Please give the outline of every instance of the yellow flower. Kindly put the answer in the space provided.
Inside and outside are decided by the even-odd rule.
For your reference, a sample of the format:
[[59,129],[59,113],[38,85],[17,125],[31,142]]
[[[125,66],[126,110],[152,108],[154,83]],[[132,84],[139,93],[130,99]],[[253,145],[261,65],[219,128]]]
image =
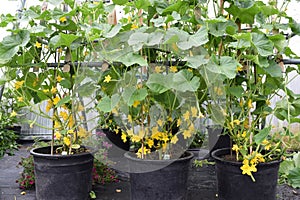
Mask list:
[[46,108],[46,112],[49,112],[53,105],[51,100],[48,100],[47,103]]
[[56,96],[53,100],[53,105],[56,105],[60,100],[59,96]]
[[192,135],[190,130],[184,130],[183,133],[184,139],[190,138],[191,136]]
[[139,148],[138,152],[136,154],[138,158],[142,158],[142,154],[143,155],[147,154],[151,152],[150,149],[145,148],[147,147],[142,147],[140,148]]
[[62,80],[62,78],[59,74],[56,78],[57,83],[58,82],[61,82]]
[[67,133],[70,134],[74,134],[74,130],[70,129],[72,130],[68,130]]
[[121,137],[121,138],[124,143],[127,142],[127,136],[123,131]]
[[140,101],[134,101],[133,106],[134,108],[138,108],[137,107],[140,103]]
[[230,15],[229,13],[226,17],[226,20],[229,20],[230,19]]
[[54,128],[56,129],[60,129],[61,127],[61,125],[59,121],[54,121]]
[[10,115],[10,117],[16,117],[17,115],[17,113],[13,110]]
[[219,96],[223,95],[223,90],[219,87],[214,87],[214,92]]
[[49,91],[49,89],[44,89],[42,90],[44,93],[48,93]]
[[109,83],[110,82],[112,77],[110,75],[106,75],[108,76],[105,76],[105,78],[104,82]]
[[73,128],[74,124],[74,120],[72,116],[73,115],[69,116],[68,126],[69,128]]
[[156,66],[154,70],[156,72],[154,73],[159,73],[163,72],[163,69],[162,71],[161,66]]
[[243,67],[240,65],[241,66],[237,66],[236,71],[238,72],[243,71]]
[[119,114],[117,109],[115,108],[113,108],[111,112],[115,115],[118,116]]
[[36,40],[35,47],[37,48],[41,48],[42,46],[42,44],[37,41]]
[[78,137],[83,138],[85,138],[87,136],[87,132],[85,128],[84,130],[84,128],[79,126],[78,128],[78,132],[77,133]]
[[69,119],[68,118],[68,113],[64,111],[62,111],[58,114],[65,120]]
[[178,119],[177,122],[177,126],[178,128],[181,124],[181,119]]
[[238,152],[239,150],[239,148],[237,144],[234,144],[232,148],[232,150]]
[[17,97],[18,102],[23,102],[24,100],[24,98],[22,97]]
[[21,88],[24,83],[24,81],[16,81],[15,84],[15,89],[17,89]]
[[248,104],[247,105],[249,109],[253,108],[252,101],[250,98],[248,101]]
[[186,111],[183,115],[184,120],[187,121],[189,119],[190,113],[189,111]]
[[60,132],[56,131],[55,134],[54,134],[56,139],[59,140],[60,140],[62,135],[61,134]]
[[262,163],[266,161],[265,160],[262,154],[261,153],[257,153],[256,156],[257,160]]
[[177,67],[175,66],[171,66],[170,68],[170,72],[175,73],[178,71]]
[[244,103],[244,100],[241,98],[239,102],[240,107],[243,107]]
[[243,131],[242,136],[244,139],[246,136],[246,131]]
[[163,121],[160,119],[158,119],[157,122],[158,125],[161,126],[163,125]]
[[169,139],[167,132],[162,132],[161,136],[162,136],[161,140],[165,143],[166,143],[170,140]]
[[133,135],[131,138],[132,142],[135,142],[133,143],[138,142],[139,142],[143,139],[138,135]]
[[128,16],[127,19],[127,23],[130,23],[131,21],[131,16]]
[[52,87],[51,90],[52,95],[53,94],[57,93],[57,88],[56,87]]
[[138,25],[134,23],[131,25],[131,30],[137,29],[138,27]]
[[242,174],[246,174],[250,176],[255,183],[255,180],[252,174],[252,172],[257,172],[256,165],[251,165],[250,167],[249,162],[249,161],[245,159],[243,162],[243,165],[239,168],[242,170]]
[[270,142],[269,141],[265,139],[265,140],[262,141],[262,145],[266,146],[265,147],[264,146],[265,150],[270,150],[271,146]]
[[127,134],[130,136],[133,136],[134,135],[133,130],[134,129],[129,129],[131,130],[127,130]]
[[237,125],[240,125],[240,120],[236,119],[232,121],[234,122],[233,123]]
[[178,140],[178,139],[177,135],[174,135],[171,139],[171,143],[174,144],[176,144]]
[[192,108],[191,106],[192,117],[197,117],[198,111],[196,107],[194,105]]
[[64,137],[63,140],[64,144],[68,146],[70,146],[71,142],[69,137]]
[[67,18],[64,16],[60,18],[59,21],[62,22],[62,23],[67,21]]
[[152,139],[148,139],[147,143],[150,149],[151,148],[152,148],[154,144],[154,141]]
[[132,121],[132,117],[133,116],[129,115],[126,117],[128,118],[128,122],[130,123],[134,122]]
[[84,111],[84,106],[80,103],[79,105],[78,103],[77,111],[82,112],[80,111]]

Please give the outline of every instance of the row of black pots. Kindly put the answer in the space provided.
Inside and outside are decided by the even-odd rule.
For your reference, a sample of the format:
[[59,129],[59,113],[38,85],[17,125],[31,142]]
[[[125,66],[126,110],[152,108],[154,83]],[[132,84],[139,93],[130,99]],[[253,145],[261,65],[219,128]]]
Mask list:
[[[92,185],[91,175],[93,163],[93,157],[92,153],[84,153],[67,156],[55,155],[53,156],[49,155],[50,151],[50,147],[43,147],[31,150],[31,153],[34,157],[36,184],[36,196],[37,200],[64,200],[68,199],[77,200],[83,200],[87,199]],[[193,154],[187,151],[182,158],[174,160],[143,160],[135,158],[128,152],[124,155],[128,160],[130,168],[131,200],[154,200],[158,199],[163,200],[175,199],[182,200],[188,199],[186,194],[188,171]],[[276,195],[277,177],[280,161],[261,164],[257,166],[258,172],[253,174],[256,181],[254,183],[248,175],[242,175],[240,169],[241,163],[223,160],[223,155],[229,154],[229,149],[220,149],[214,151],[212,155],[216,162],[216,169],[218,188],[218,195],[220,200],[254,200],[276,200]],[[151,165],[151,170],[146,170],[150,167]]]

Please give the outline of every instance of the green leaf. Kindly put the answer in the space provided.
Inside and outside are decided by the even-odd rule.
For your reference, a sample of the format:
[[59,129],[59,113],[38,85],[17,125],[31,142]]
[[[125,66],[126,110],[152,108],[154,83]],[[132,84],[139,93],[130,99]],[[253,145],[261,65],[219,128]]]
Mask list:
[[207,41],[208,43],[208,33],[206,28],[204,27],[203,27],[197,31],[194,35],[189,35],[185,32],[182,32],[182,38],[179,34],[179,39],[180,39],[178,43],[177,44],[179,48],[183,50],[187,50],[193,47],[200,47],[198,46],[205,44]]
[[273,54],[274,47],[272,42],[263,34],[255,33],[251,33],[252,37],[252,41],[258,52],[261,56],[269,56]]
[[269,134],[271,130],[271,126],[267,126],[269,127],[265,127],[264,129],[260,130],[258,134],[254,135],[254,140],[257,145],[261,144],[263,140],[264,141],[266,139]]
[[190,72],[186,70],[182,70],[175,74],[174,73],[173,81],[173,85],[172,87],[176,90],[184,92],[189,91],[196,92],[200,85],[200,78],[195,76],[193,78],[193,74]]
[[60,5],[63,1],[64,0],[47,0],[48,2],[55,6],[56,6]]
[[192,68],[197,69],[201,66],[208,63],[210,61],[204,57],[206,56],[204,55],[198,55],[194,56],[190,57],[191,56],[185,57],[185,58],[187,62],[187,65]]
[[49,24],[55,27],[59,30],[61,31],[65,30],[70,31],[77,31],[77,27],[78,28],[76,23],[73,21],[68,19],[67,22],[59,24],[53,23],[51,23]]
[[65,46],[70,47],[73,41],[74,42],[77,38],[78,40],[79,36],[72,34],[68,34],[60,33],[60,34],[55,36],[52,38],[51,38],[49,43],[55,47],[53,48],[62,47],[60,46]]
[[118,62],[122,62],[124,65],[129,66],[134,65],[132,64],[137,64],[141,66],[148,66],[148,64],[146,60],[140,55],[131,53],[127,53],[129,54],[119,56],[119,57],[115,59]]
[[208,36],[208,32],[204,25],[203,27],[201,27],[193,36],[192,34],[189,38],[190,43],[191,41],[192,46],[197,47],[206,43],[209,41]]
[[139,89],[134,86],[130,87],[123,88],[125,89],[124,90],[122,94],[122,96],[125,102],[128,106],[132,106],[135,101],[141,101],[145,99],[148,94],[146,89],[144,88]]
[[287,45],[287,42],[285,36],[280,34],[276,34],[278,35],[272,35],[267,37],[274,43],[275,48],[279,51],[277,52],[282,52]]
[[11,35],[4,37],[2,42],[0,44],[0,64],[4,64],[8,62],[18,51],[20,47],[23,47],[27,45],[27,44],[30,40],[30,35],[29,31],[25,30],[22,30],[17,33],[13,35]]
[[225,121],[225,117],[223,113],[222,112],[223,109],[222,106],[216,104],[212,104],[209,108],[209,110],[211,118],[215,125],[219,125],[223,126]]
[[227,56],[222,56],[220,60],[220,65],[217,66],[220,68],[221,73],[225,75],[226,77],[231,79],[235,77],[237,72],[236,70],[237,68],[240,64],[235,60],[231,57]]
[[100,111],[107,112],[111,112],[115,106],[119,103],[120,99],[121,98],[119,94],[113,94],[111,98],[107,96],[103,97],[98,104],[97,107]]
[[131,34],[128,40],[128,44],[131,46],[133,46],[133,48],[135,51],[139,51],[147,41],[148,39],[148,35],[149,35],[148,33],[136,32],[132,34]]
[[233,86],[229,88],[228,89],[229,94],[230,94],[238,98],[239,98],[243,96],[244,90],[242,86]]
[[272,77],[280,77],[284,76],[281,74],[283,73],[280,66],[273,60],[269,61],[270,64],[269,65],[267,68],[263,68],[267,74],[268,74]]
[[300,168],[295,168],[291,170],[290,169],[288,176],[287,174],[288,182],[293,188],[300,188]]
[[121,29],[122,27],[122,25],[120,24],[115,25],[111,30],[109,30],[111,31],[105,34],[104,33],[104,37],[109,38],[111,38],[117,35]]
[[279,173],[283,174],[287,174],[286,175],[290,172],[289,171],[295,168],[294,161],[292,160],[284,160],[284,161],[280,163]]
[[117,5],[123,5],[127,3],[129,1],[127,0],[113,0],[113,3]]
[[76,91],[74,92],[79,93],[77,94],[81,97],[87,97],[92,95],[93,94],[94,94],[96,87],[92,82],[89,82],[85,83],[76,88]]
[[155,31],[157,32],[150,33],[148,36],[147,40],[146,45],[151,46],[157,45],[162,43],[161,42],[163,38],[164,34],[161,32]]
[[69,96],[67,96],[59,100],[59,102],[54,106],[57,108],[62,106],[62,105],[67,103],[71,101],[71,97]]
[[293,159],[296,167],[299,168],[300,168],[300,152],[296,153],[294,156],[293,154]]
[[[228,24],[228,22],[227,24],[225,19],[225,21],[221,20],[223,21],[220,21],[212,23],[208,23],[209,32],[213,35],[217,37],[223,36],[226,31]],[[223,16],[222,18],[224,19]]]
[[[234,20],[238,20],[237,19],[242,23],[240,24],[252,24],[254,23],[254,19],[256,15],[257,14],[261,11],[260,10],[257,6],[256,4],[252,4],[252,3],[249,5],[241,7],[236,6],[234,3],[231,3],[229,8],[225,8],[225,9],[228,13],[233,15]],[[246,0],[245,2],[247,2]]]
[[150,4],[149,0],[135,0],[135,5],[137,9],[147,9]]
[[162,14],[169,14],[167,13],[171,14],[174,10],[175,11],[179,13],[180,8],[183,6],[184,2],[182,1],[177,1],[177,2],[170,5],[166,8],[164,9]]
[[69,81],[71,80],[65,79],[63,79],[60,83],[60,85],[64,88],[71,89],[72,85],[73,84]]
[[229,46],[235,48],[241,49],[242,48],[247,48],[251,47],[251,34],[249,33],[241,33],[233,35],[234,38],[238,40],[235,42],[231,42]]
[[148,79],[146,83],[147,87],[149,87],[153,92],[161,94],[162,93],[170,89],[171,82],[173,77],[173,74],[164,75],[162,74],[150,74]]

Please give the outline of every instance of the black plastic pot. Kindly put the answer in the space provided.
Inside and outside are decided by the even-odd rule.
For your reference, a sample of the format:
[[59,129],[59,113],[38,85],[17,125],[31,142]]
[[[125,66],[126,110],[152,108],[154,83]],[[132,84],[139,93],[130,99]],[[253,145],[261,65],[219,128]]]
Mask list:
[[102,129],[103,132],[109,140],[113,145],[113,149],[115,147],[117,147],[125,151],[129,151],[130,147],[130,145],[129,141],[125,142],[124,143],[121,137],[122,134],[120,133],[116,134],[118,133],[111,131],[108,129]]
[[[133,156],[128,152],[124,155],[129,161],[130,173],[131,195],[131,200],[187,200],[187,183],[188,173],[190,161],[194,155],[190,152],[186,152],[183,157],[175,160],[144,160],[138,159]],[[153,168],[153,171],[149,170]]]
[[218,126],[209,126],[207,127],[208,135],[208,145],[210,153],[211,154],[214,150],[224,148],[229,148],[230,146],[230,138],[228,134],[223,134],[224,132],[223,128],[221,128]]
[[219,149],[212,152],[212,156],[216,162],[216,170],[218,190],[218,194],[219,200],[276,200],[276,193],[278,174],[279,166],[281,161],[274,161],[265,163],[261,163],[257,165],[257,172],[252,173],[255,179],[254,183],[249,175],[243,175],[241,170],[242,162],[235,162],[224,160],[223,155],[229,155],[231,149],[225,148],[227,149]]
[[86,152],[78,154],[62,156],[63,155],[50,155],[50,146],[46,147],[36,148],[30,151],[34,158],[34,165],[36,184],[36,196],[37,200],[87,200],[89,197],[89,193],[92,188],[92,179],[93,157],[92,153]]

